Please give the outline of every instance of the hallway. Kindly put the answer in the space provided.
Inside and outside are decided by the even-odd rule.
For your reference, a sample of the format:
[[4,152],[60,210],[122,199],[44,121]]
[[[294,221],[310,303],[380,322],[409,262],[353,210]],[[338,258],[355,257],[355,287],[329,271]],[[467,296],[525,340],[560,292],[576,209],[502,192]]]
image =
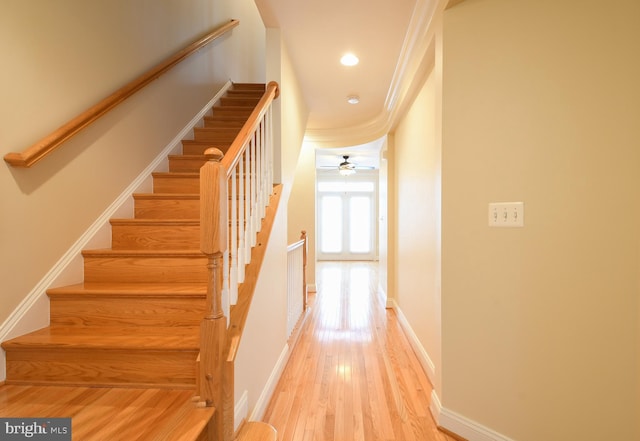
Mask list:
[[377,441],[454,441],[450,437],[438,431],[429,411],[429,399],[432,389],[401,328],[393,311],[385,309],[378,296],[377,262],[319,262],[316,269],[318,293],[310,298],[311,311],[265,415],[264,421],[274,425],[281,441]]

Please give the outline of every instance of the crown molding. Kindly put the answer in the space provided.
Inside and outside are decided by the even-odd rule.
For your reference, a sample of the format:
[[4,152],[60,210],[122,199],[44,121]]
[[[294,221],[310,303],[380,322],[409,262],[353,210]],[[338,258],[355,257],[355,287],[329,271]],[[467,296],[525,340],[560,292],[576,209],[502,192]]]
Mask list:
[[348,127],[325,129],[308,129],[304,135],[307,140],[322,148],[332,148],[351,145],[365,144],[381,137],[392,131],[405,110],[415,97],[424,79],[434,66],[435,50],[436,23],[443,11],[453,3],[458,3],[464,0],[417,0],[387,95],[383,109],[380,114],[368,121],[360,124]]

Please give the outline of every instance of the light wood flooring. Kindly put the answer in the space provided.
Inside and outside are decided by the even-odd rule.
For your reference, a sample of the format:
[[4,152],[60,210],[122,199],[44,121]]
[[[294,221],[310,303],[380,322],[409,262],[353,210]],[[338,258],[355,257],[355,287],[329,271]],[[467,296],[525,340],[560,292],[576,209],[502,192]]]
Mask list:
[[311,297],[310,314],[300,331],[299,338],[265,415],[264,420],[278,429],[278,441],[456,441],[438,430],[429,411],[429,401],[432,388],[392,310],[386,310],[378,298],[377,264],[358,262],[320,262],[317,266],[317,294]]
[[0,389],[0,418],[72,418],[72,440],[87,441],[192,441],[197,438],[213,414],[214,408],[197,408],[193,402],[194,390],[145,389],[80,387],[4,385]]

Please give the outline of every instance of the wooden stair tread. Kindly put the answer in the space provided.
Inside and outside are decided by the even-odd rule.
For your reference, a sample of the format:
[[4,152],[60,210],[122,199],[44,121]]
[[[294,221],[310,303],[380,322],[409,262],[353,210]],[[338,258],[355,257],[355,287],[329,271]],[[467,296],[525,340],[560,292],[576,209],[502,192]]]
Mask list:
[[184,200],[199,200],[200,196],[198,193],[187,194],[183,193],[137,193],[132,196],[136,199],[147,199],[160,200],[164,199],[171,200],[179,199]]
[[168,350],[199,351],[199,328],[194,329],[183,327],[159,328],[140,327],[136,328],[110,327],[93,328],[73,327],[47,327],[2,343],[2,348],[14,350],[26,350],[45,346],[49,348],[83,350],[93,349],[108,350],[157,350],[164,351]]
[[[188,140],[183,140],[180,142],[184,145],[200,145],[204,146],[217,147],[219,146],[224,149],[228,148],[232,143],[231,141],[221,140],[199,140],[192,139]],[[243,117],[240,117],[241,120],[247,120]]]
[[178,155],[170,155],[168,156],[170,160],[198,160],[203,159],[201,160],[206,160],[207,156],[203,154],[202,155],[194,154],[182,154]]
[[116,297],[171,297],[180,296],[181,298],[190,297],[204,298],[206,295],[206,284],[167,283],[80,283],[72,285],[49,289],[46,293],[51,297],[58,298],[68,296],[94,296],[99,297],[103,296]]
[[155,172],[154,171],[153,176],[158,176],[172,178],[181,178],[188,177],[199,178],[199,173],[197,172]]
[[205,255],[201,251],[196,249],[188,250],[176,249],[178,250],[149,250],[143,249],[123,250],[101,249],[82,250],[83,256],[91,256],[98,257],[96,256],[113,257],[201,257]]
[[187,225],[192,226],[199,226],[201,220],[197,219],[168,219],[130,218],[114,218],[110,220],[111,225],[154,225],[177,226],[183,226]]

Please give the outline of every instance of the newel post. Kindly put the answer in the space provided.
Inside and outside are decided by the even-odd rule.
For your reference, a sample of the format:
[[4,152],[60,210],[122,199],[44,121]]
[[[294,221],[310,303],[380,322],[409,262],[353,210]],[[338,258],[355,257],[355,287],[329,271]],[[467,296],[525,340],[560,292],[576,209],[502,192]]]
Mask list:
[[214,423],[210,431],[210,439],[223,440],[225,414],[224,397],[225,381],[224,370],[225,364],[224,349],[226,341],[227,321],[222,308],[223,266],[223,254],[226,250],[228,227],[226,171],[220,162],[224,156],[220,150],[211,148],[206,151],[207,161],[200,171],[200,230],[201,250],[207,257],[208,278],[205,316],[202,321],[200,339],[199,396],[204,405],[215,407]]

